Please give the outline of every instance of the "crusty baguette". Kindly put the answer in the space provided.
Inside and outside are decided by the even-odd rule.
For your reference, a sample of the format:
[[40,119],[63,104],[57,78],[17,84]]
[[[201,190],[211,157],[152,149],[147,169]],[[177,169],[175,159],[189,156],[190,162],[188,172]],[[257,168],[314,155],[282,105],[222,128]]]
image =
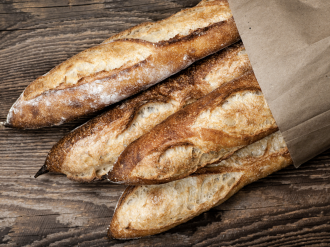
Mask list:
[[283,139],[280,133],[277,132],[236,152],[232,157],[217,164],[211,168],[205,167],[196,174],[183,179],[160,185],[151,185],[129,186],[127,188],[119,200],[111,222],[108,234],[109,238],[125,239],[136,238],[159,233],[167,230],[187,221],[196,216],[225,201],[245,185],[264,177],[291,164],[292,161]]
[[252,68],[242,43],[239,42],[231,46],[194,64],[187,69],[142,93],[127,100],[76,129],[64,137],[52,148],[47,157],[45,164],[41,169],[37,176],[48,171],[57,172],[66,174],[68,178],[75,180],[88,182],[94,179],[101,179],[101,177],[111,171],[114,163],[122,151],[133,141],[150,130],[169,116],[190,103],[209,93],[224,83],[240,76]]
[[188,66],[195,61],[213,53],[239,40],[239,35],[228,4],[226,0],[204,0],[194,8],[184,10],[164,20],[153,23],[145,23],[114,36],[99,45],[86,50],[74,56],[56,67],[46,74],[38,78],[28,86],[11,108],[7,117],[6,126],[21,128],[37,128],[61,124],[65,122],[96,111],[139,92],[157,83]]
[[135,185],[144,184],[154,184],[163,183],[186,177],[203,166],[217,162],[228,157],[237,150],[258,140],[276,131],[277,126],[269,108],[262,94],[261,90],[252,70],[239,78],[224,84],[209,94],[172,115],[149,132],[130,144],[121,154],[108,177],[113,182]]

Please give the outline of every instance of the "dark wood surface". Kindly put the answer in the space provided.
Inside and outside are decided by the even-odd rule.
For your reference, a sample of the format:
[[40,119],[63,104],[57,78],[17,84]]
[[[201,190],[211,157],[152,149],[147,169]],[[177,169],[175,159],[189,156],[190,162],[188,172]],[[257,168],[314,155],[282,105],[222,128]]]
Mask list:
[[[37,179],[32,178],[36,171],[41,167],[50,148],[64,135],[87,119],[86,118],[58,127],[24,131],[0,127],[0,246],[192,246],[330,246],[330,198],[328,190],[330,186],[330,149],[297,169],[290,167],[246,187],[226,202],[190,221],[165,233],[142,239],[127,241],[107,240],[106,234],[116,203],[124,187],[103,182],[99,183],[81,184],[70,181],[61,175],[47,174]],[[5,121],[8,110],[29,83],[55,66],[78,52],[101,42],[115,33],[146,21],[154,21],[167,17],[183,8],[196,5],[199,0],[132,0],[128,1],[112,0],[43,0],[0,0],[0,122]]]

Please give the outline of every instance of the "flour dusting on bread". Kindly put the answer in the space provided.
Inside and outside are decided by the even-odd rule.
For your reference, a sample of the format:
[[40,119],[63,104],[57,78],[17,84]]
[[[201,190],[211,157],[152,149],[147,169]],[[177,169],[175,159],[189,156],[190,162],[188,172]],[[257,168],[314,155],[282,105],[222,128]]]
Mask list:
[[248,56],[245,51],[245,49],[243,49],[239,51],[239,52],[228,59],[225,59],[221,62],[216,65],[214,69],[203,78],[204,81],[208,83],[212,90],[216,89],[217,88],[221,85],[223,81],[230,81],[236,78],[241,74],[241,70],[245,67],[245,72],[249,69],[251,69],[250,62]]
[[235,172],[232,173],[196,176],[189,177],[185,179],[168,183],[164,185],[137,186],[125,200],[121,202],[120,206],[116,212],[116,227],[125,233],[125,230],[132,231],[136,230],[141,231],[151,229],[158,230],[177,222],[188,219],[193,215],[208,208],[208,204],[214,204],[225,197],[229,192],[239,181],[243,173]]
[[127,145],[144,133],[151,129],[156,123],[160,122],[173,113],[178,107],[175,101],[171,102],[165,103],[147,103],[140,108],[131,124],[124,132],[120,133],[120,129],[116,129],[115,124],[108,126],[104,126],[103,128],[93,135],[77,141],[74,146],[64,159],[62,166],[62,172],[72,179],[85,180],[92,180],[96,178],[102,179],[101,177],[111,171],[117,158]]
[[278,131],[260,140],[241,149],[236,152],[230,157],[218,163],[207,165],[205,168],[206,172],[208,168],[225,167],[236,167],[238,168],[244,165],[248,162],[259,161],[262,157],[266,157],[278,154],[287,152],[287,147],[283,137],[279,131]]
[[[49,73],[39,78],[32,84],[27,87],[24,93],[24,100],[30,100],[50,90],[55,89],[62,90],[74,86],[83,78],[102,72],[110,72],[118,68],[125,69],[144,60],[155,52],[154,47],[139,43],[118,41],[108,45],[100,45],[86,50],[76,55],[59,65]],[[91,81],[86,78],[86,83]]]
[[[217,130],[221,130],[225,133],[233,135],[254,135],[264,129],[276,125],[275,120],[271,117],[272,115],[270,110],[261,92],[259,91],[242,91],[233,94],[229,97],[226,100],[222,105],[213,109],[202,112],[195,122],[192,128],[196,129],[196,131],[201,128],[205,128]],[[259,118],[254,118],[257,114]]]

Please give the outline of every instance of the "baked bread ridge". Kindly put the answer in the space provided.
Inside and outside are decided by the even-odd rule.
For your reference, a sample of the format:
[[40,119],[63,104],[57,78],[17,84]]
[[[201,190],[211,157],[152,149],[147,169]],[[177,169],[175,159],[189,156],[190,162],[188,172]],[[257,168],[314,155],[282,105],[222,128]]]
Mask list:
[[[239,40],[239,35],[227,1],[202,1],[200,5],[190,9],[179,12],[179,18],[183,22],[177,23],[171,19],[178,20],[175,16],[154,24],[142,25],[134,30],[135,34],[123,32],[117,35],[117,39],[108,41],[79,53],[56,67],[46,74],[38,78],[27,87],[9,111],[5,125],[11,127],[30,129],[38,128],[60,124],[97,111],[108,105],[112,104],[139,92],[155,84],[185,68],[192,63],[225,47]],[[141,27],[144,32],[156,28],[149,36],[155,36],[155,32],[159,29],[166,33],[175,23],[179,26],[175,33],[168,32],[169,36],[163,35],[163,40],[148,41],[138,35],[138,31]],[[195,29],[189,29],[191,24]]]
[[279,131],[234,153],[232,157],[225,163],[223,161],[213,167],[208,171],[207,167],[202,168],[201,173],[194,174],[186,178],[159,185],[150,185],[128,186],[118,202],[108,231],[109,238],[124,239],[137,238],[163,232],[168,230],[195,217],[204,212],[224,202],[244,186],[292,164],[292,161],[282,136]]
[[113,182],[135,185],[164,183],[182,178],[187,176],[203,166],[217,162],[228,157],[237,150],[258,140],[274,132],[278,129],[252,70],[250,70],[239,78],[224,84],[217,89],[195,102],[177,112],[155,127],[149,132],[133,142],[122,152],[108,177]]
[[136,139],[150,130],[169,116],[183,107],[207,94],[224,83],[240,76],[252,68],[242,43],[238,42],[206,58],[195,63],[185,70],[157,85],[113,107],[105,113],[91,120],[62,138],[50,151],[46,159],[45,164],[38,175],[47,171],[63,173],[70,179],[83,182],[88,182],[96,179],[100,179],[112,169],[113,164],[126,146]]

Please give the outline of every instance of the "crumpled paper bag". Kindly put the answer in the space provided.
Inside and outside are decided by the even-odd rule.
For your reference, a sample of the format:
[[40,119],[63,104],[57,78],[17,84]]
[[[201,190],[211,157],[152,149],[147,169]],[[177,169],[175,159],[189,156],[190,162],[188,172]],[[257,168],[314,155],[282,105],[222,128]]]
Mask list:
[[258,81],[265,96],[266,100],[283,135],[295,165],[297,167],[330,147],[330,0],[228,0],[243,42],[245,46]]

